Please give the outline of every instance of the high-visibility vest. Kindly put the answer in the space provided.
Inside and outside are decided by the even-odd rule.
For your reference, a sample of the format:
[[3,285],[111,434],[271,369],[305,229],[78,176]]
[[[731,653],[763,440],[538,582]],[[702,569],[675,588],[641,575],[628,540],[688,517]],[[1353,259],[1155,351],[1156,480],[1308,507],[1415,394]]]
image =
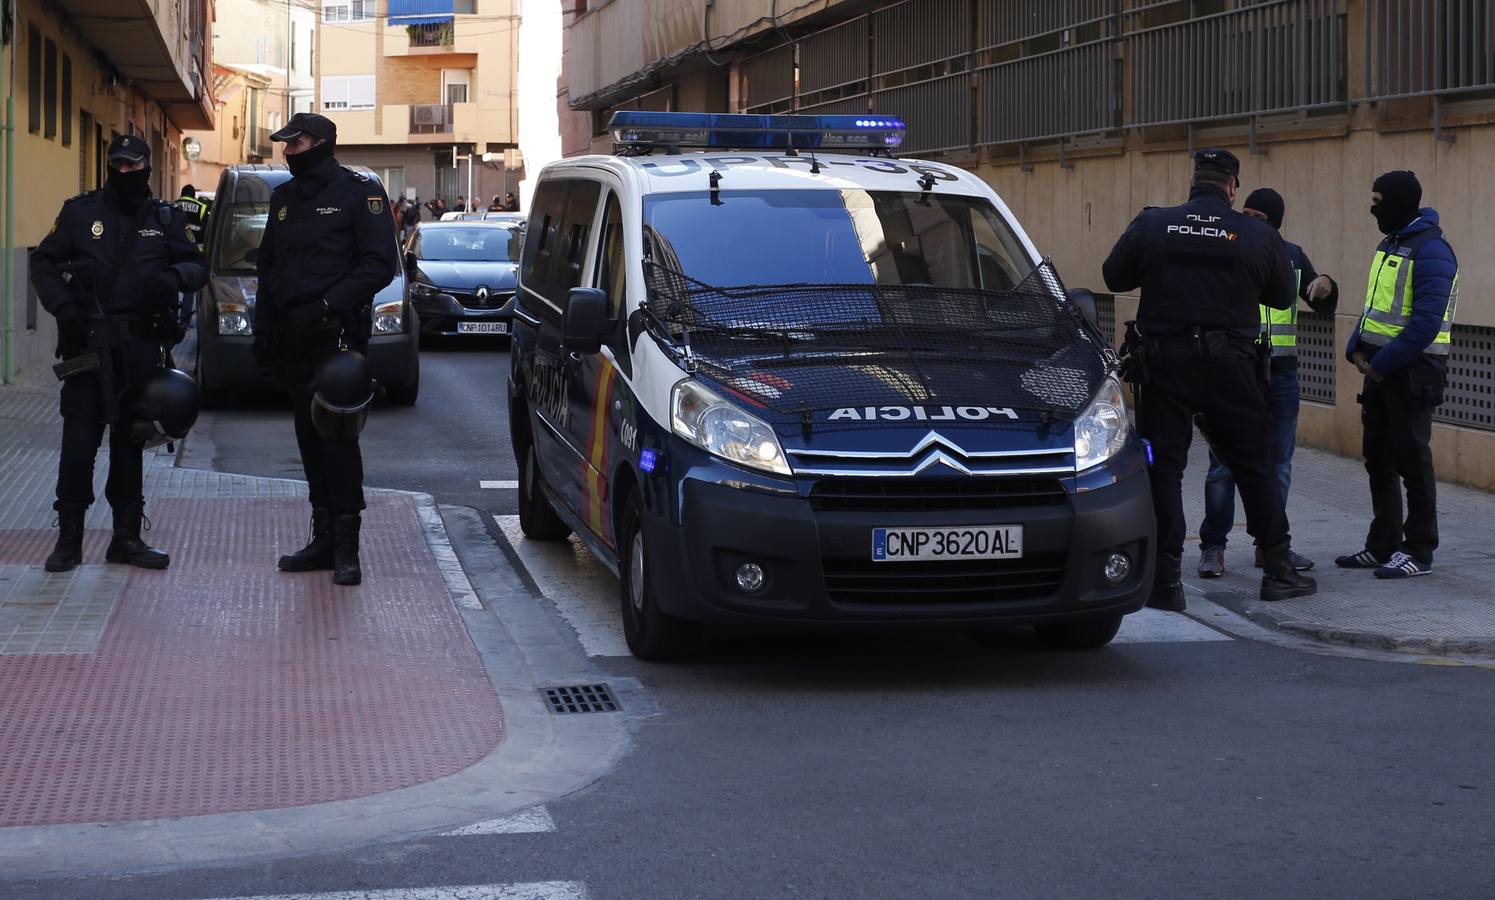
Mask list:
[[1302,270],[1295,269],[1295,288],[1293,305],[1284,310],[1263,305],[1259,306],[1261,332],[1271,346],[1271,356],[1276,357],[1296,357],[1297,335],[1298,297],[1301,290]]
[[195,197],[182,196],[173,204],[187,216],[186,228],[189,238],[202,250],[203,242],[203,224],[206,218],[208,206],[207,202]]
[[[1413,275],[1416,262],[1415,256],[1427,239],[1418,240],[1416,235],[1406,244],[1398,246],[1392,241],[1386,241],[1377,249],[1370,271],[1364,311],[1359,326],[1359,341],[1375,346],[1385,346],[1398,336],[1411,321],[1413,306]],[[1421,352],[1431,355],[1446,356],[1450,353],[1451,329],[1455,315],[1459,275],[1456,271],[1439,331],[1432,344]]]

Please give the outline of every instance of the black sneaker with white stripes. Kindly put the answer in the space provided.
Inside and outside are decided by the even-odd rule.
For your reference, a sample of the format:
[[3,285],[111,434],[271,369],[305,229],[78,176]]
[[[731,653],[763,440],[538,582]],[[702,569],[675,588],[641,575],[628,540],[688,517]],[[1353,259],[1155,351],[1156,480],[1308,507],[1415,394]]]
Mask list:
[[1363,549],[1354,554],[1338,556],[1335,560],[1336,566],[1343,568],[1376,569],[1383,565],[1384,561],[1367,549]]
[[1374,571],[1375,577],[1385,579],[1396,579],[1431,574],[1431,565],[1422,563],[1406,553],[1398,551],[1383,565]]

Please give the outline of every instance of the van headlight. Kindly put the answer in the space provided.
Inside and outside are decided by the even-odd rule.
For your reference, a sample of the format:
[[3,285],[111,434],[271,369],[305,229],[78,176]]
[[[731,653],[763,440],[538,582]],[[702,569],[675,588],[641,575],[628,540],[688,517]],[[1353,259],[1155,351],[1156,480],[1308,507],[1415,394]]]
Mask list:
[[251,315],[246,304],[237,302],[219,302],[217,306],[217,334],[222,335],[240,336],[253,334]]
[[403,331],[403,301],[396,300],[375,305],[373,309],[373,334],[395,334]]
[[676,435],[716,456],[745,467],[787,476],[792,474],[775,433],[768,424],[740,409],[689,378],[676,383],[672,392],[672,429]]
[[1108,377],[1095,398],[1074,424],[1074,446],[1077,471],[1083,471],[1104,462],[1117,454],[1125,445],[1130,429],[1120,383],[1113,377]]

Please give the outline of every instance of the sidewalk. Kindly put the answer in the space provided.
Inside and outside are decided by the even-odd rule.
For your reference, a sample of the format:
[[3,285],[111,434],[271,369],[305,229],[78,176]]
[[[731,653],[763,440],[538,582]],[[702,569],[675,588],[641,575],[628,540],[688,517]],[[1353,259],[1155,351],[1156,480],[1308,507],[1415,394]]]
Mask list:
[[371,491],[363,528],[364,585],[337,589],[327,573],[285,575],[274,571],[274,559],[304,543],[309,516],[302,483],[178,468],[164,450],[146,457],[147,540],[173,555],[169,570],[153,572],[102,563],[110,519],[102,491],[108,449],[99,454],[97,502],[86,520],[85,565],[70,573],[47,575],[40,566],[55,538],[51,505],[60,430],[53,384],[0,387],[0,722],[0,827],[153,820],[301,806],[377,795],[453,775],[489,755],[505,732],[499,700],[426,536],[436,512],[428,497]]
[[1288,508],[1295,550],[1317,562],[1310,574],[1318,580],[1319,592],[1310,598],[1269,603],[1258,600],[1260,571],[1252,567],[1254,548],[1244,526],[1244,511],[1237,496],[1236,522],[1226,554],[1227,575],[1214,581],[1197,578],[1198,529],[1203,517],[1203,485],[1207,464],[1204,442],[1196,436],[1184,482],[1184,504],[1190,531],[1184,559],[1185,585],[1190,594],[1198,593],[1268,627],[1311,639],[1363,648],[1429,655],[1495,658],[1495,546],[1491,522],[1495,522],[1495,495],[1440,482],[1437,502],[1441,543],[1431,575],[1403,580],[1379,580],[1366,571],[1335,568],[1334,557],[1361,549],[1370,517],[1370,498],[1362,462],[1302,447],[1296,450]]

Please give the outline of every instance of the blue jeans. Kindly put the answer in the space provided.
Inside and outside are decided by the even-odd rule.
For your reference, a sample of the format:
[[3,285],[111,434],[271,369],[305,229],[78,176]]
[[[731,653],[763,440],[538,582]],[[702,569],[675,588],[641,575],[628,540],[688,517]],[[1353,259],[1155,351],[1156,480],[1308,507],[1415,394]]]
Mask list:
[[[1285,507],[1291,480],[1291,468],[1300,403],[1300,384],[1296,357],[1273,358],[1266,398],[1273,420],[1274,429],[1272,451]],[[1231,472],[1211,451],[1205,486],[1205,517],[1200,529],[1201,547],[1224,547],[1234,522],[1236,486]]]

